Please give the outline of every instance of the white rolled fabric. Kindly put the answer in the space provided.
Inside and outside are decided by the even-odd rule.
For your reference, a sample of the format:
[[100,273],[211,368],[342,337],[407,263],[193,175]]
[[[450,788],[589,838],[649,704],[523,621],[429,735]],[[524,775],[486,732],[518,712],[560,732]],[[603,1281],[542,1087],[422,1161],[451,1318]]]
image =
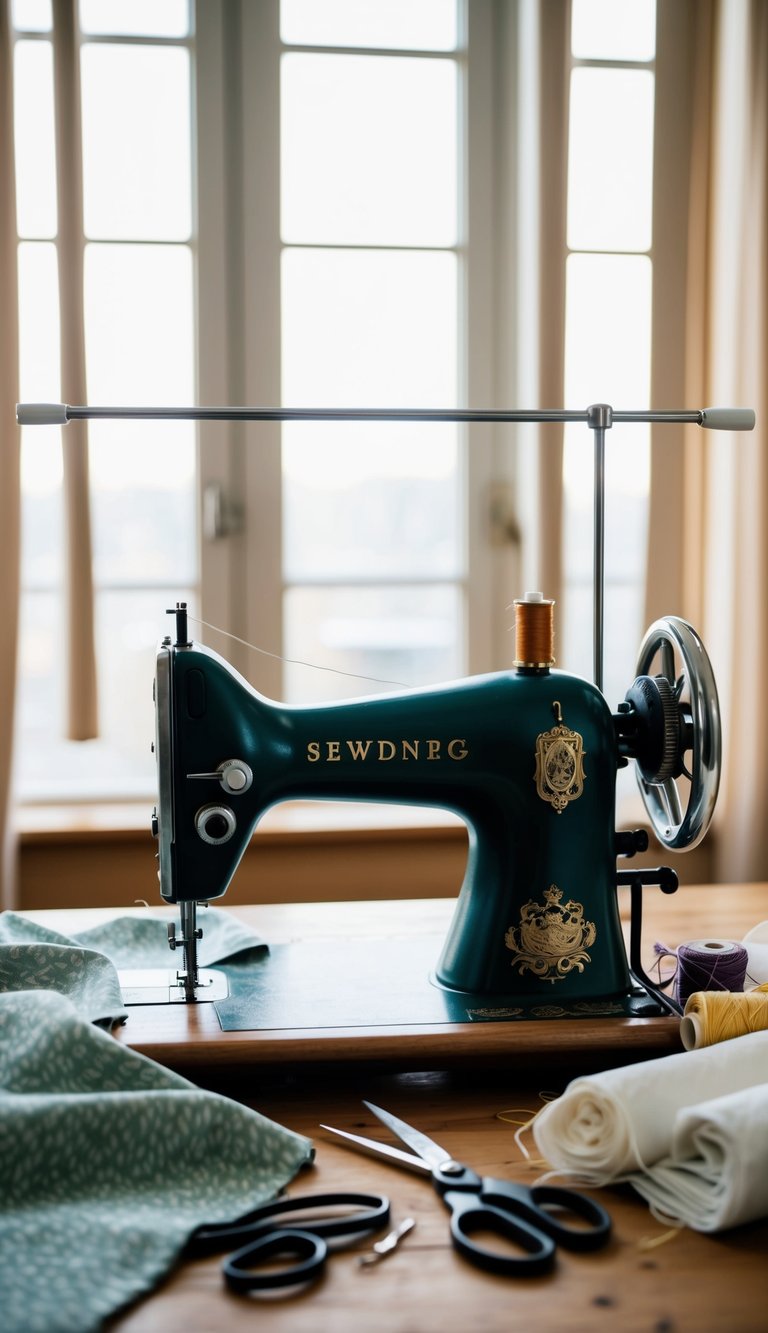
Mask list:
[[755,986],[768,983],[768,921],[762,921],[746,934],[742,942],[747,949],[748,954],[747,973],[745,984],[745,991]]
[[558,1170],[577,1174],[582,1181],[599,1185],[625,1179],[633,1172],[646,1170],[670,1155],[679,1111],[768,1082],[768,1032],[755,1032],[711,1046],[578,1078],[569,1084],[562,1096],[542,1109],[533,1122],[533,1135],[540,1153]]
[[630,1182],[656,1212],[703,1232],[713,1232],[768,1216],[768,1087],[768,1083],[726,1095],[678,1113],[670,1156],[661,1160],[645,1172],[629,1175]]

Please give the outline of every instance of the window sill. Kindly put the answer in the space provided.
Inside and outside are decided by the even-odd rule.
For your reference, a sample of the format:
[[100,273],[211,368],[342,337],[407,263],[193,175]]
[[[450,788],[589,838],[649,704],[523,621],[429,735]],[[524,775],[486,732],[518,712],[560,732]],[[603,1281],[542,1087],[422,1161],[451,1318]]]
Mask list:
[[[354,838],[389,830],[405,833],[413,830],[421,836],[433,828],[442,834],[449,829],[462,830],[464,826],[460,818],[447,810],[393,804],[318,801],[314,802],[285,802],[267,811],[258,825],[255,837],[311,836],[319,834]],[[15,817],[15,824],[22,846],[38,842],[122,840],[132,835],[145,840],[148,833],[152,803],[144,801],[116,803],[68,803],[18,806]]]
[[[458,892],[466,863],[467,834],[461,819],[447,811],[390,805],[316,802],[279,805],[265,814],[226,894],[226,903],[241,903],[443,897]],[[18,812],[19,852],[19,909],[101,906],[131,906],[138,901],[160,904],[154,848],[149,829],[150,806],[143,803],[29,807]]]

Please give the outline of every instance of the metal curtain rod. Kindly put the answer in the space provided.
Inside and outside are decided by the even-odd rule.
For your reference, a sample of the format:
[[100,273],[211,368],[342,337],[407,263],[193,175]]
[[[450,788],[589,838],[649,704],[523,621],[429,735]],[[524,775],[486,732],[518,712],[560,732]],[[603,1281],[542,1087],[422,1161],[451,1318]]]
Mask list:
[[59,403],[18,403],[16,413],[18,425],[64,425],[73,420],[124,419],[137,420],[258,421],[382,421],[494,423],[586,423],[594,435],[593,675],[596,687],[603,689],[604,600],[605,431],[615,423],[688,423],[715,430],[752,430],[755,424],[755,411],[744,408],[714,408],[666,411],[644,410],[621,412],[606,404],[595,404],[582,411],[560,409],[520,410],[372,408],[204,407],[115,407],[75,406]]
[[64,425],[74,420],[125,419],[148,420],[250,421],[380,421],[508,423],[591,423],[598,407],[605,418],[604,424],[646,422],[696,424],[706,428],[728,430],[752,430],[755,423],[754,410],[738,408],[710,408],[685,411],[658,411],[644,410],[621,412],[602,404],[579,411],[556,409],[551,410],[427,408],[340,408],[239,407],[157,407],[153,406],[131,407],[76,406],[60,403],[18,403],[16,411],[18,425]]

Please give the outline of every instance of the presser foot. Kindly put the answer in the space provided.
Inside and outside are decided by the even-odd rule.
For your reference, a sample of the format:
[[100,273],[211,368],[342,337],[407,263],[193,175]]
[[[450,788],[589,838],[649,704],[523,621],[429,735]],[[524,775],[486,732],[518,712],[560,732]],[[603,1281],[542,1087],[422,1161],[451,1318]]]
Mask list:
[[179,904],[180,916],[179,930],[174,922],[168,923],[168,944],[172,951],[183,949],[183,967],[174,970],[158,969],[127,971],[119,973],[124,1005],[213,1002],[227,998],[229,993],[228,981],[224,973],[216,970],[199,969],[197,957],[197,941],[203,937],[203,930],[197,926],[196,915],[197,904],[193,901],[183,901]]
[[202,969],[198,970],[197,983],[191,995],[187,986],[185,975],[174,969],[138,969],[134,970],[120,970],[118,974],[123,1001],[126,1007],[153,1004],[171,1004],[211,1002],[226,999],[229,994],[228,979],[224,973],[214,969]]

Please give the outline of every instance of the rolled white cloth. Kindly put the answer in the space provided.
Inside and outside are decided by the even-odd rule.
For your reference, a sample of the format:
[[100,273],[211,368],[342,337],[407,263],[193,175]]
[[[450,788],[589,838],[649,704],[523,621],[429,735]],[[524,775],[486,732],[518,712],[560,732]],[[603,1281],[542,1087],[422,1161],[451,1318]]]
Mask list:
[[598,1185],[625,1179],[633,1172],[646,1171],[671,1153],[678,1115],[682,1110],[768,1082],[768,1032],[756,1032],[700,1049],[579,1078],[570,1083],[561,1097],[543,1108],[533,1122],[533,1134],[540,1153],[558,1170],[577,1173],[580,1179]]
[[768,1083],[720,1097],[678,1113],[670,1154],[645,1172],[630,1174],[629,1181],[656,1212],[703,1232],[712,1232],[768,1216]]
[[763,921],[754,927],[745,935],[742,943],[747,949],[748,954],[747,973],[745,984],[745,989],[749,989],[753,986],[768,983],[768,921]]

